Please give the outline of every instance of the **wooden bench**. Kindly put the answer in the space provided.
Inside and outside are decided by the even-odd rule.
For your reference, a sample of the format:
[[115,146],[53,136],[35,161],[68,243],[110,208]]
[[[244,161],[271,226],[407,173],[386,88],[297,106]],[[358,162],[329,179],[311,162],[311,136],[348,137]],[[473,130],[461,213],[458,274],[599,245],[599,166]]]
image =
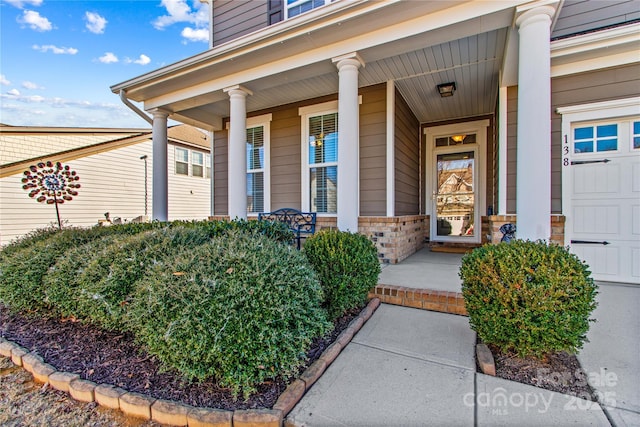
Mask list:
[[312,213],[302,212],[296,209],[290,208],[283,208],[272,212],[259,213],[258,218],[259,221],[275,221],[285,223],[294,234],[297,242],[297,248],[301,249],[301,240],[302,238],[315,233],[316,220],[316,213]]

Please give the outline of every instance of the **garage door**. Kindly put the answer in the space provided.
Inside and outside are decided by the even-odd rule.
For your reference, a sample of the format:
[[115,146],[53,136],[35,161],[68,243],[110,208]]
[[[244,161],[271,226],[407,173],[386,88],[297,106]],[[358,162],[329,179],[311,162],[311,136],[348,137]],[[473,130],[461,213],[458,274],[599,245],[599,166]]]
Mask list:
[[587,262],[594,278],[598,280],[640,284],[640,116],[622,119],[572,124],[570,141],[565,140],[563,158],[565,173],[569,170],[570,199],[565,213],[567,218],[565,233],[566,242],[574,253]]

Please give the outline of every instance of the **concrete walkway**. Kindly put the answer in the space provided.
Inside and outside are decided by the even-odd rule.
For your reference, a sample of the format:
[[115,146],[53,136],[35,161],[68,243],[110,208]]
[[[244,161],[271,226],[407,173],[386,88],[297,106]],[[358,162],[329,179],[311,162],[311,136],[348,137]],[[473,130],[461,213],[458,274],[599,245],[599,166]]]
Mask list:
[[[600,305],[596,314],[598,318],[589,335],[591,342],[586,344],[580,358],[596,389],[605,393],[614,387],[615,394],[604,394],[603,409],[600,404],[522,384],[475,373],[474,351],[476,336],[470,328],[466,317],[383,304],[288,416],[286,425],[309,426],[497,426],[538,426],[542,425],[609,426],[612,419],[615,426],[640,426],[640,401],[638,390],[640,366],[638,308],[640,287],[621,287],[612,285],[601,288]],[[617,381],[610,376],[596,376],[603,371],[616,374]]]
[[413,288],[422,289],[441,290],[453,292],[461,292],[461,281],[458,275],[461,264],[462,254],[431,252],[428,248],[424,248],[407,258],[399,264],[385,265],[382,269],[379,279],[379,284],[402,286]]

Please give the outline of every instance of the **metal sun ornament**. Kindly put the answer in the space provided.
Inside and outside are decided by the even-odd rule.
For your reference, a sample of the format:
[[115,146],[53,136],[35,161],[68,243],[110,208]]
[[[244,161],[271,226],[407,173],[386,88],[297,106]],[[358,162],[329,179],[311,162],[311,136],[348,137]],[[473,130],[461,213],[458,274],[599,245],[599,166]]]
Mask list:
[[58,205],[71,200],[79,193],[75,190],[80,189],[79,178],[74,170],[73,172],[68,165],[63,165],[59,162],[54,163],[50,161],[45,162],[41,162],[34,166],[30,166],[28,170],[24,172],[24,176],[21,181],[23,185],[22,188],[29,192],[29,198],[35,198],[37,202],[55,205],[59,228],[62,228]]

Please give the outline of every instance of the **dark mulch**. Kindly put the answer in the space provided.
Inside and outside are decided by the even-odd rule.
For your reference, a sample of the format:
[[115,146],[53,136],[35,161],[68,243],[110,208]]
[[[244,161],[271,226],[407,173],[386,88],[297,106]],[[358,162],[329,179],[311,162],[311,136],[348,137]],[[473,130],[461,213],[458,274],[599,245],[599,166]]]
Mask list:
[[[111,384],[133,392],[143,393],[155,398],[172,400],[195,406],[212,407],[229,410],[259,408],[271,408],[292,379],[281,378],[262,384],[248,400],[234,399],[230,390],[219,386],[213,381],[185,383],[176,372],[163,372],[156,358],[149,355],[135,343],[131,335],[104,331],[90,325],[67,320],[49,319],[11,313],[0,304],[0,335],[42,356],[45,361],[61,371],[76,373],[83,379],[99,383]],[[353,310],[336,321],[334,330],[326,336],[315,340],[307,354],[307,360],[300,372],[320,357],[321,353],[327,348],[358,314],[360,310]]]
[[576,356],[565,352],[552,353],[542,360],[534,358],[519,358],[514,354],[501,352],[497,347],[489,345],[495,361],[497,377],[539,387],[544,389],[578,397],[586,400],[597,401],[593,390],[589,385],[587,381],[588,376],[582,368]]

